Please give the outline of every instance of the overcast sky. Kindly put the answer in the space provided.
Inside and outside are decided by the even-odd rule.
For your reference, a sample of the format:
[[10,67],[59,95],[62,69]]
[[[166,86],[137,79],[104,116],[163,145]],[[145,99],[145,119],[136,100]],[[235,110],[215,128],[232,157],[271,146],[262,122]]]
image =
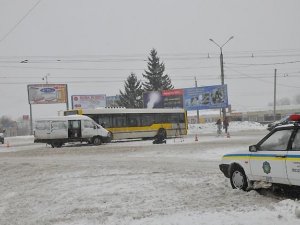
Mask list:
[[[293,104],[295,96],[300,94],[300,0],[294,0],[177,0],[49,0],[0,0],[0,116],[6,115],[16,118],[30,113],[27,97],[27,84],[44,83],[43,77],[48,76],[49,83],[68,83],[69,95],[84,94],[98,94],[115,95],[119,93],[119,89],[123,89],[124,81],[133,71],[141,80],[143,71],[146,67],[146,61],[151,49],[155,47],[160,58],[165,64],[166,70],[176,88],[194,87],[194,77],[196,77],[199,86],[207,86],[221,84],[219,59],[220,49],[208,39],[211,38],[220,45],[224,44],[230,36],[235,37],[223,47],[225,70],[225,82],[228,86],[229,101],[233,109],[246,109],[266,106],[273,101],[274,85],[274,69],[278,69],[277,90],[277,99],[289,98]],[[56,115],[58,110],[65,110],[65,103],[56,105],[33,105],[33,117]],[[20,63],[25,59],[29,63]]]

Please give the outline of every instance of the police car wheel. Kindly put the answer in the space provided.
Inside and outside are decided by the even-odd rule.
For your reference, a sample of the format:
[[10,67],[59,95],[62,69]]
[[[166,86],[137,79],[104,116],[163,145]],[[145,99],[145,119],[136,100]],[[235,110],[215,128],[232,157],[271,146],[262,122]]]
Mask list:
[[231,185],[233,189],[237,189],[246,190],[247,186],[248,186],[247,182],[247,178],[244,172],[241,168],[237,167],[235,168],[234,168],[231,174],[230,179]]

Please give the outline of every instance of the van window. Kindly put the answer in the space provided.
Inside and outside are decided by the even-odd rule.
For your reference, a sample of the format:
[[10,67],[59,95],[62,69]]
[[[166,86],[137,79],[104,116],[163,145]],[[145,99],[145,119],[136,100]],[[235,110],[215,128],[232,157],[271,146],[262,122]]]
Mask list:
[[69,128],[74,129],[80,129],[80,122],[82,121],[76,120],[69,120]]
[[94,126],[93,122],[88,120],[84,120],[84,128],[94,128]]
[[67,130],[67,125],[65,121],[52,121],[51,124],[51,130]]
[[49,129],[49,121],[36,121],[35,126],[36,130],[45,130]]

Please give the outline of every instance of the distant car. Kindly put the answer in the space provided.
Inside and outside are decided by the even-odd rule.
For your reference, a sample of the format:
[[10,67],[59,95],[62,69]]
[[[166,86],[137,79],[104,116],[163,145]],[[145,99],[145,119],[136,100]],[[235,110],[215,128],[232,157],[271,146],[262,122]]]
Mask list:
[[276,127],[260,141],[255,145],[249,146],[249,151],[238,152],[224,155],[219,168],[230,181],[232,188],[245,190],[254,189],[277,187],[284,189],[286,187],[300,187],[300,114],[298,115],[292,115],[289,117],[289,121],[297,121],[292,124],[280,125]]
[[273,129],[278,126],[283,125],[290,123],[293,123],[293,121],[290,121],[290,115],[288,116],[286,116],[282,118],[282,119],[278,121],[274,121],[274,122],[268,124],[267,130],[271,131]]
[[3,145],[4,143],[4,134],[2,133],[0,133],[0,141]]

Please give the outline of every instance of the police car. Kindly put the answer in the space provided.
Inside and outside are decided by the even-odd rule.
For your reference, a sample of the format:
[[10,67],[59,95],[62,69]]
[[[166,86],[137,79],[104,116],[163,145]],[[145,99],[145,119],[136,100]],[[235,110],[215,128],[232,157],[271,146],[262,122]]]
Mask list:
[[275,128],[260,141],[255,145],[249,146],[249,151],[227,154],[223,156],[222,161],[219,167],[226,177],[229,178],[232,188],[245,190],[275,187],[300,187],[300,114],[290,115],[289,121],[296,121],[291,124],[282,125]]

